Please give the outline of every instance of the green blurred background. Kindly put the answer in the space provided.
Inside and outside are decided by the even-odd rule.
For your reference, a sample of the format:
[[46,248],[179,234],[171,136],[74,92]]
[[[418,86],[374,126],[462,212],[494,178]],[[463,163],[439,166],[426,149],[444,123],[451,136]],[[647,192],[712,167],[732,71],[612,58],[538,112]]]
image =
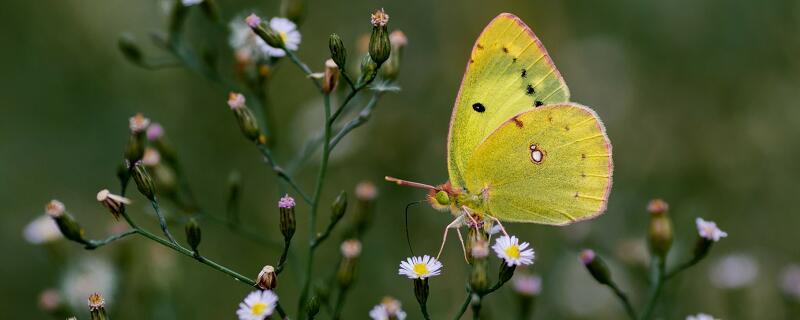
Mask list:
[[[370,122],[350,136],[351,142],[334,154],[322,208],[342,189],[351,191],[359,180],[374,181],[381,191],[373,229],[367,234],[357,284],[344,311],[344,319],[363,319],[385,294],[399,298],[412,319],[420,318],[410,282],[396,274],[398,262],[409,255],[402,228],[404,204],[423,198],[423,193],[382,182],[384,174],[433,183],[446,181],[445,140],[451,107],[473,42],[484,25],[500,12],[513,12],[529,24],[545,44],[571,88],[572,100],[594,107],[604,121],[614,146],[615,176],[608,212],[595,220],[564,228],[513,224],[509,230],[535,246],[538,260],[530,271],[542,275],[545,282],[535,310],[535,319],[622,319],[623,311],[607,290],[593,282],[576,259],[577,250],[590,246],[604,256],[637,306],[643,305],[647,291],[645,271],[635,256],[647,229],[646,201],[659,196],[669,201],[677,235],[671,263],[686,259],[696,236],[694,217],[715,220],[730,236],[715,246],[709,258],[668,285],[661,312],[669,320],[704,311],[725,319],[793,318],[780,290],[780,271],[788,264],[799,261],[797,200],[800,159],[800,75],[800,2],[787,0],[559,1],[308,1],[299,55],[317,71],[328,56],[327,35],[338,32],[353,52],[357,37],[369,31],[369,12],[383,6],[391,16],[390,28],[403,30],[409,38],[399,82],[402,92],[384,96]],[[0,219],[2,256],[0,266],[0,319],[48,319],[38,306],[39,293],[48,288],[64,288],[65,273],[74,272],[76,262],[114,270],[115,293],[107,298],[114,319],[230,319],[249,288],[191,260],[156,247],[141,237],[88,253],[69,242],[46,247],[25,243],[21,229],[40,214],[46,201],[59,198],[96,239],[109,233],[110,216],[93,199],[100,188],[116,189],[115,171],[127,138],[127,119],[137,111],[164,125],[184,164],[190,182],[207,212],[223,214],[227,175],[233,168],[244,173],[243,220],[273,240],[280,241],[275,204],[279,197],[276,179],[253,146],[242,138],[225,103],[227,91],[182,68],[149,71],[128,63],[116,48],[119,35],[130,32],[150,55],[162,54],[147,41],[149,32],[164,30],[167,18],[159,1],[6,1],[0,11],[2,47],[0,51]],[[295,67],[283,61],[270,88],[281,135],[277,151],[282,161],[299,148],[303,137],[319,127],[320,101]],[[280,248],[260,245],[213,224],[204,223],[204,254],[254,278],[262,265],[276,261]],[[467,271],[454,236],[446,248],[444,275],[431,280],[430,308],[434,319],[451,317],[461,303]],[[740,288],[731,291],[712,284],[714,261],[732,252],[748,255],[757,262],[757,277]],[[443,227],[452,219],[427,207],[412,208],[409,224],[415,251],[436,252]],[[211,26],[198,10],[192,10],[187,26],[195,46],[226,46],[225,31]],[[293,315],[301,276],[297,270],[306,249],[298,247],[277,291]],[[267,17],[278,13],[279,1],[219,1],[225,20],[256,9]],[[487,298],[487,318],[506,319],[515,314],[516,301],[509,287]],[[319,275],[335,268],[339,236],[319,250]],[[153,221],[144,199],[133,195],[135,219]],[[317,168],[312,163],[298,178],[309,191]],[[306,207],[299,207],[298,246],[305,239]],[[82,306],[85,297],[72,297]]]

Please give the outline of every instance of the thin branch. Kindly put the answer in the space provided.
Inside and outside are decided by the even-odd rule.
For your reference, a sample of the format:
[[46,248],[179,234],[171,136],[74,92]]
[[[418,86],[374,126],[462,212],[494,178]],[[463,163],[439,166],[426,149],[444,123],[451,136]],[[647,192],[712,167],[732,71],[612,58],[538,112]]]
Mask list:
[[355,119],[353,119],[344,126],[330,141],[330,148],[332,149],[351,131],[359,127],[368,121],[380,95],[376,93],[372,97],[368,103]]

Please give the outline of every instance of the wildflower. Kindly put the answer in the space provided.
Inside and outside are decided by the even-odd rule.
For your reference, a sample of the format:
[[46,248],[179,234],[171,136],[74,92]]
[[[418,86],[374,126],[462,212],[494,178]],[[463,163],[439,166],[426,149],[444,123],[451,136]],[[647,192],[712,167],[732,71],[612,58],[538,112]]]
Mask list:
[[540,276],[534,275],[521,274],[514,278],[513,279],[512,286],[514,291],[519,294],[525,296],[535,296],[540,294],[541,290],[541,284],[542,280]]
[[295,210],[295,200],[287,194],[280,199],[278,205],[280,212],[280,229],[284,237],[285,241],[289,241],[292,237],[296,229]]
[[271,58],[266,49],[268,46],[265,41],[255,34],[247,22],[240,18],[236,18],[229,23],[229,27],[231,31],[229,38],[229,45],[234,49],[237,62],[241,64],[246,64],[253,60],[265,60]]
[[160,139],[164,134],[164,130],[162,126],[158,123],[152,123],[147,129],[146,133],[148,140],[153,141]]
[[103,297],[98,293],[94,293],[89,296],[88,301],[88,305],[90,309],[90,311],[95,311],[105,307],[105,301]]
[[24,229],[23,234],[26,241],[34,245],[49,243],[64,238],[56,223],[49,215],[43,215],[31,221]]
[[244,107],[246,102],[245,96],[239,93],[231,92],[230,91],[229,96],[227,103],[231,109],[238,109]]
[[374,12],[371,16],[371,20],[373,27],[369,44],[369,54],[373,61],[379,66],[385,62],[389,58],[391,51],[391,45],[387,25],[389,17],[382,8]]
[[716,287],[724,289],[736,289],[744,287],[752,283],[758,275],[759,268],[754,258],[746,254],[731,254],[718,261],[711,269],[710,280]]
[[191,6],[199,4],[203,2],[205,0],[181,0],[182,5],[185,6]]
[[65,212],[65,207],[63,203],[59,201],[54,199],[47,203],[46,208],[45,206],[45,211],[49,216],[53,217],[57,217],[61,215]]
[[492,247],[496,253],[498,257],[503,259],[508,266],[517,265],[515,266],[524,265],[528,265],[532,264],[535,257],[534,249],[527,249],[530,243],[524,242],[520,244],[518,238],[511,236],[512,237],[505,235],[500,237],[495,241],[495,245]]
[[687,316],[686,320],[714,320],[716,319],[712,316],[707,314],[701,313],[699,313],[699,314]]
[[389,15],[385,13],[384,9],[379,9],[381,10],[377,10],[371,14],[371,22],[373,26],[377,27],[384,26],[388,23],[389,17]]
[[711,221],[707,221],[699,217],[696,220],[696,224],[698,231],[699,236],[708,240],[711,240],[715,242],[719,241],[722,238],[727,237],[727,233],[723,231],[718,228],[715,222]]
[[[274,43],[271,41],[265,42],[266,46],[262,48],[266,54],[272,57],[282,57],[286,55],[284,49],[294,51],[298,50],[302,37],[295,24],[288,19],[280,17],[275,17],[269,20],[269,29],[277,36]],[[273,40],[270,38],[266,40]],[[254,28],[251,24],[251,28]]]
[[422,257],[410,257],[400,263],[400,268],[398,271],[400,275],[404,275],[411,279],[425,279],[431,277],[440,275],[443,265],[436,258],[426,255]]
[[580,260],[584,265],[592,276],[598,283],[606,285],[612,284],[611,275],[609,269],[605,263],[593,250],[589,249],[585,249],[580,252],[579,257]]
[[129,127],[132,133],[140,133],[145,131],[148,127],[150,123],[150,119],[144,117],[141,113],[137,113],[137,114],[129,119]]
[[370,318],[374,320],[404,320],[407,316],[406,312],[402,310],[400,301],[391,297],[384,297],[380,304],[376,305],[369,313]]
[[784,268],[781,275],[781,281],[780,286],[784,295],[800,302],[800,265],[792,264]]
[[360,241],[353,239],[343,241],[340,248],[343,256],[348,259],[352,259],[356,258],[360,255],[362,246]]
[[270,265],[265,265],[262,269],[258,275],[256,282],[258,287],[264,290],[272,290],[277,287],[277,276],[275,272],[275,268]]
[[229,93],[228,104],[236,118],[241,131],[246,138],[253,141],[261,141],[261,135],[257,121],[251,110],[245,105],[245,99],[243,95],[239,93],[233,92]]
[[262,320],[269,316],[274,312],[279,297],[269,290],[265,290],[263,291],[252,291],[239,305],[239,309],[237,310],[237,314],[240,320]]
[[249,27],[253,28],[258,27],[261,23],[261,18],[257,15],[255,13],[251,13],[250,15],[245,18],[245,22]]
[[103,189],[97,193],[96,200],[102,204],[111,212],[115,219],[119,219],[120,214],[121,216],[123,206],[131,203],[130,199],[117,195],[113,194],[107,189]]

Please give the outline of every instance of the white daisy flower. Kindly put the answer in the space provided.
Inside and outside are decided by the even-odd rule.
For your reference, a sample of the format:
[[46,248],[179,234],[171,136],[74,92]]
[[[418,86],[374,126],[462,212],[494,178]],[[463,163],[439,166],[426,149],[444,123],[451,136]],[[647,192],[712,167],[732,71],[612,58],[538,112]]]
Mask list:
[[235,51],[236,57],[238,61],[246,61],[264,59],[268,59],[270,56],[266,50],[269,46],[253,32],[244,19],[240,17],[236,17],[228,24],[231,31],[229,38],[229,44]]
[[698,313],[700,314],[687,316],[686,320],[714,320],[716,319],[712,316],[707,314],[702,313]]
[[535,257],[534,249],[530,248],[528,250],[529,243],[525,242],[519,243],[519,239],[514,236],[509,237],[504,235],[497,238],[494,246],[492,247],[498,256],[498,257],[503,259],[509,267],[515,265],[527,265],[532,264]]
[[279,297],[269,290],[265,290],[263,291],[252,291],[239,305],[239,309],[237,310],[237,314],[240,320],[262,320],[269,316],[274,312]]
[[727,237],[727,233],[723,231],[718,228],[715,222],[711,221],[707,221],[703,219],[698,217],[696,220],[696,224],[698,231],[700,237],[717,242],[722,238]]
[[[269,27],[279,35],[283,41],[285,46],[289,50],[296,51],[299,47],[301,40],[301,35],[294,23],[288,19],[280,17],[274,17],[269,22]],[[266,45],[265,51],[271,56],[276,57],[282,57],[286,55],[283,49],[276,48]]]
[[442,274],[441,273],[442,263],[435,258],[427,255],[420,257],[410,257],[400,263],[400,268],[398,271],[400,275],[404,275],[411,279],[423,279]]
[[47,243],[61,239],[63,236],[54,220],[49,215],[42,215],[29,223],[23,230],[23,235],[26,241],[32,244],[42,244]]
[[406,312],[402,310],[400,301],[397,300],[391,297],[385,297],[380,304],[376,305],[369,313],[370,318],[374,320],[404,320],[407,316]]

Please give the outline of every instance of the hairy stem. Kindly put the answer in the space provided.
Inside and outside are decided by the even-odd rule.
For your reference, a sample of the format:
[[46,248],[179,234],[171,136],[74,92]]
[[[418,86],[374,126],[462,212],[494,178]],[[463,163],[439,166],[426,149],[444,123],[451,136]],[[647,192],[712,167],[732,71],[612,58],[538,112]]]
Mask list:
[[616,284],[612,282],[608,285],[623,305],[627,314],[631,320],[636,320],[637,318],[636,314],[627,296]]

